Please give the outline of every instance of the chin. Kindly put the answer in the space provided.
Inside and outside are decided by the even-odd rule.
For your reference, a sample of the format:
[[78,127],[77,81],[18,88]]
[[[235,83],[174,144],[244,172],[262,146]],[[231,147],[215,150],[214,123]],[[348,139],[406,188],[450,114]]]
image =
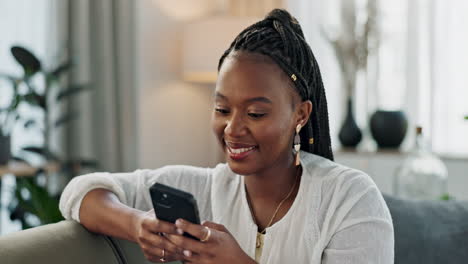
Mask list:
[[227,163],[231,170],[232,171],[237,174],[241,175],[246,176],[256,173],[258,171],[258,167],[254,166],[251,165],[253,164],[244,163],[240,163],[235,161],[229,160],[229,156],[227,159]]

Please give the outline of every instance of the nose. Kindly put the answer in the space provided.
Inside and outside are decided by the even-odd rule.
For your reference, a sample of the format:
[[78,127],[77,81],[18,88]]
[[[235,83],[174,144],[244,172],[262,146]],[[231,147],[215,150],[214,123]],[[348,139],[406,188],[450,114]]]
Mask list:
[[236,138],[241,137],[245,135],[247,130],[244,118],[239,113],[233,112],[226,120],[226,125],[224,131],[225,135],[226,135],[231,138]]

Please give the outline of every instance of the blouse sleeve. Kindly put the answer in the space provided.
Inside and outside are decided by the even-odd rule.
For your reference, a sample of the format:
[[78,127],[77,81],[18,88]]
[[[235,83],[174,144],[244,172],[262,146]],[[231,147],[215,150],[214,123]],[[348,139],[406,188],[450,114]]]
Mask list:
[[139,170],[129,173],[93,173],[80,176],[73,178],[63,191],[60,201],[59,207],[61,212],[65,219],[70,220],[74,220],[80,222],[79,212],[82,200],[87,193],[93,189],[102,188],[109,190],[115,194],[121,202],[133,208],[146,211],[151,209],[152,205],[149,193],[149,187],[157,182],[192,193],[197,201],[199,209],[200,218],[203,220],[211,220],[211,214],[210,190],[212,169],[187,166],[167,166],[154,170]]
[[358,171],[352,170],[349,174],[342,177],[343,181],[335,186],[334,197],[331,203],[336,203],[335,212],[327,221],[328,245],[323,249],[322,264],[341,264],[345,263],[352,264],[374,263],[389,264],[394,262],[394,231],[391,216],[387,206],[380,192],[368,175]]

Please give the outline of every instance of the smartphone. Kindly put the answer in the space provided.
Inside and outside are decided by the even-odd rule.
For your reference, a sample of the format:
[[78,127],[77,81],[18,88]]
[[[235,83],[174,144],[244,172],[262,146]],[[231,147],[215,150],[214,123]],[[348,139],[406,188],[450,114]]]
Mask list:
[[[161,220],[173,223],[178,219],[181,218],[195,224],[200,224],[198,209],[196,201],[192,194],[180,190],[160,183],[156,183],[150,187],[150,193],[156,217]],[[199,239],[185,232],[184,236],[199,240]]]

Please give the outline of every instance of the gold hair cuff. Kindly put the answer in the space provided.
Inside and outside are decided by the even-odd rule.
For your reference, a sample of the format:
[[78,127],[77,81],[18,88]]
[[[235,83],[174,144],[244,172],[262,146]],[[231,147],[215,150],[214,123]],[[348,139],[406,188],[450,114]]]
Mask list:
[[295,81],[297,80],[297,78],[295,74],[292,74],[291,77],[292,80]]

